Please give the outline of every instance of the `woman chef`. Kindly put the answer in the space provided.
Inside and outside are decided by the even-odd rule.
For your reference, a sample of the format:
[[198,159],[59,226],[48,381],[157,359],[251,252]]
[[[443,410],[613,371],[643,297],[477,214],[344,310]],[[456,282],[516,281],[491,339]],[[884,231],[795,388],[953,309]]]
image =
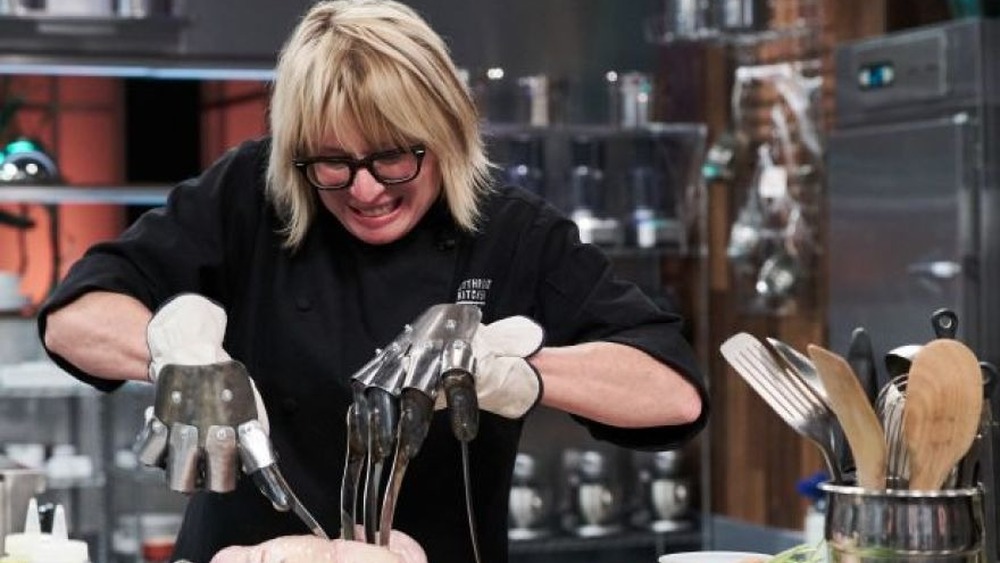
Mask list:
[[[477,357],[476,383],[482,414],[478,436],[470,445],[478,541],[485,561],[507,561],[507,501],[523,416],[538,402],[570,413],[596,437],[628,448],[663,449],[679,446],[707,423],[706,395],[691,350],[679,332],[681,318],[656,306],[634,286],[614,277],[607,259],[593,246],[581,244],[575,226],[544,201],[518,188],[492,186],[476,109],[441,39],[412,9],[391,0],[338,0],[316,3],[297,26],[279,56],[270,109],[270,136],[234,147],[200,175],[175,187],[164,207],[146,213],[117,240],[94,245],[73,267],[39,314],[40,331],[51,358],[73,375],[105,391],[149,376],[152,357],[146,336],[153,313],[176,294],[198,293],[225,310],[218,328],[222,351],[243,364],[259,392],[270,422],[270,435],[287,482],[327,530],[337,530],[339,482],[345,460],[345,414],[352,400],[351,375],[428,307],[440,303],[474,303],[481,309],[483,326],[514,316],[533,320],[523,333],[532,351],[515,358]],[[422,449],[409,466],[393,524],[418,542],[435,563],[473,560],[466,519],[459,444],[448,427],[447,416],[438,411]],[[247,478],[231,494],[193,493],[173,556],[203,563],[227,546],[256,544],[278,536],[304,534],[307,529],[291,514],[277,512]]]

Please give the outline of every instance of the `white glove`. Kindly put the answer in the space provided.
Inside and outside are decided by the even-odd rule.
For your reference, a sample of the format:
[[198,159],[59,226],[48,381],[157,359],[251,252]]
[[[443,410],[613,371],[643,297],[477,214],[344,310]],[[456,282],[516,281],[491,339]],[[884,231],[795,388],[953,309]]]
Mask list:
[[525,359],[543,347],[544,333],[542,327],[529,318],[520,315],[505,318],[487,325],[481,325],[474,335],[472,344],[473,354],[476,359],[475,381],[479,408],[512,419],[523,417],[541,399],[542,383],[539,374]]
[[227,314],[218,304],[198,294],[189,293],[178,295],[165,303],[157,310],[147,326],[147,341],[151,355],[149,370],[149,379],[155,382],[160,371],[166,364],[189,365],[205,365],[227,361],[231,359],[222,347],[227,321]]
[[[161,369],[167,364],[186,365],[205,365],[229,361],[232,357],[222,348],[227,322],[227,314],[219,304],[199,294],[184,293],[171,298],[156,311],[147,326],[147,342],[151,355],[148,378],[155,383]],[[254,381],[249,379],[253,391],[259,420],[265,431],[269,432],[269,423],[265,408]]]

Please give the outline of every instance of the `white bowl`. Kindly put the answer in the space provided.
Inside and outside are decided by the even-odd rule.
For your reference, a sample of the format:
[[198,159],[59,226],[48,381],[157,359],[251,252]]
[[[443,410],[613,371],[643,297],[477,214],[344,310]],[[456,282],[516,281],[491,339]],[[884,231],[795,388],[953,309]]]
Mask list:
[[748,552],[718,551],[702,551],[698,552],[688,552],[667,554],[659,557],[658,563],[741,563],[751,561],[760,560],[765,561],[770,560],[772,556],[764,554]]

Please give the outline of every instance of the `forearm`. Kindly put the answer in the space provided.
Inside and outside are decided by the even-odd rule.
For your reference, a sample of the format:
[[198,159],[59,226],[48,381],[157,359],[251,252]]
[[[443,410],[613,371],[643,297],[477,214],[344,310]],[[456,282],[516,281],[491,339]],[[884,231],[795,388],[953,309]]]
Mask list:
[[146,326],[153,315],[142,303],[126,295],[107,292],[90,292],[48,315],[44,337],[46,347],[87,373],[96,377],[112,380],[147,380],[150,355],[146,341]]
[[592,342],[572,346],[543,348],[528,360],[540,373],[544,387],[542,404],[609,425],[629,428],[684,424],[696,420],[702,409],[700,398],[694,386],[676,372],[640,350],[621,344],[606,342]]

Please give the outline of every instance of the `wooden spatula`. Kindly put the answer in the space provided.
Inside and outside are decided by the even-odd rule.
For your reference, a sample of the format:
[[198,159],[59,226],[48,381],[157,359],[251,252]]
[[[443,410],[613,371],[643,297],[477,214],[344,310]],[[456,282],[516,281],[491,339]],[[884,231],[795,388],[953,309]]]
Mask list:
[[881,425],[856,375],[846,361],[842,357],[819,346],[809,345],[807,351],[815,366],[828,395],[828,401],[842,427],[855,461],[858,485],[866,489],[880,490],[885,489],[887,450]]
[[913,358],[907,382],[903,419],[903,433],[909,455],[910,473],[910,490],[936,490],[941,488],[955,464],[966,454],[977,433],[982,407],[982,377],[977,358],[971,350],[958,340],[938,339],[927,344]]

